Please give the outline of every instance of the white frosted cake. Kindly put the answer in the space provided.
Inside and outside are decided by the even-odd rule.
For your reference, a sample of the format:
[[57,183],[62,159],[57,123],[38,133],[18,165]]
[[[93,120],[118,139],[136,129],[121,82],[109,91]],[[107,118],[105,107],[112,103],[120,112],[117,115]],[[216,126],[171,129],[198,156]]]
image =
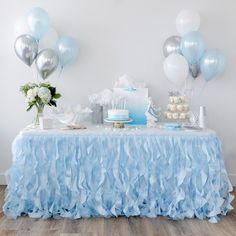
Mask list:
[[120,121],[128,120],[129,118],[129,111],[124,109],[110,109],[112,110],[108,110],[108,118],[109,120]]

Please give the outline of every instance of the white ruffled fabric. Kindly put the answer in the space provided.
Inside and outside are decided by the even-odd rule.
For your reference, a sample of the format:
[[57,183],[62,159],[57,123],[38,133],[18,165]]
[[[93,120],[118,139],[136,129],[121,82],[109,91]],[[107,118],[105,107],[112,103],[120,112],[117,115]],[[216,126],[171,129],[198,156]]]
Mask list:
[[10,178],[3,209],[6,215],[13,218],[26,214],[34,218],[63,217],[75,219],[82,217],[102,216],[106,217],[117,216],[143,216],[148,217],[167,216],[173,219],[196,218],[202,219],[207,218],[213,223],[219,222],[218,216],[226,214],[232,207],[229,203],[234,199],[229,193],[232,189],[224,165],[220,141],[214,133],[204,134],[179,134],[172,132],[161,134],[157,132],[106,132],[102,133],[84,131],[82,135],[78,132],[62,132],[58,134],[51,132],[35,132],[17,136],[12,146],[13,154],[13,161],[12,166],[8,173]]

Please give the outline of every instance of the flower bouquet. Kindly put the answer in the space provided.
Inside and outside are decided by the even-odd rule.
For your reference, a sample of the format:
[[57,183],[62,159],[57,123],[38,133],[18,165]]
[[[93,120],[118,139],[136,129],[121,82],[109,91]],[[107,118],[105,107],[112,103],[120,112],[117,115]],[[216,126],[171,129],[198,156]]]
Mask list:
[[20,87],[20,91],[24,94],[28,103],[27,111],[29,111],[34,107],[36,108],[37,112],[37,114],[35,120],[35,126],[39,125],[39,117],[42,115],[45,105],[52,106],[57,106],[56,102],[57,98],[58,100],[61,96],[62,95],[56,92],[56,87],[51,86],[50,83],[42,83],[38,84],[32,83],[28,83]]

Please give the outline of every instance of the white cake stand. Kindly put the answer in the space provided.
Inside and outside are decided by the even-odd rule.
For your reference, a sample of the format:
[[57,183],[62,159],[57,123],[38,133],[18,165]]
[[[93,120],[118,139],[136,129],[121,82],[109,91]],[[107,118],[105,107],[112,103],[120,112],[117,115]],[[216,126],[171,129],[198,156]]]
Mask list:
[[127,123],[129,123],[133,121],[132,119],[124,120],[112,120],[107,118],[103,120],[108,123],[112,123],[114,128],[124,128],[124,124]]

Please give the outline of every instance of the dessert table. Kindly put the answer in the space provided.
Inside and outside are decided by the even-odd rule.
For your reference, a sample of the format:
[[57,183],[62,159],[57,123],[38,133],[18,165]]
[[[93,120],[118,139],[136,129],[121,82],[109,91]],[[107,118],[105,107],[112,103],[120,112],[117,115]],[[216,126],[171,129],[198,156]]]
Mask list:
[[211,130],[199,131],[167,131],[156,128],[133,127],[122,129],[117,129],[102,127],[90,127],[84,130],[40,130],[27,128],[21,131],[14,141],[12,146],[13,158],[12,165],[7,174],[9,179],[3,210],[6,215],[13,218],[26,214],[33,218],[65,217],[75,219],[83,217],[103,216],[107,217],[116,216],[141,216],[146,217],[167,216],[173,219],[193,218],[208,219],[213,223],[218,221],[220,215],[224,215],[232,208],[230,204],[233,198],[229,193],[232,189],[224,165],[220,141],[215,132]]

